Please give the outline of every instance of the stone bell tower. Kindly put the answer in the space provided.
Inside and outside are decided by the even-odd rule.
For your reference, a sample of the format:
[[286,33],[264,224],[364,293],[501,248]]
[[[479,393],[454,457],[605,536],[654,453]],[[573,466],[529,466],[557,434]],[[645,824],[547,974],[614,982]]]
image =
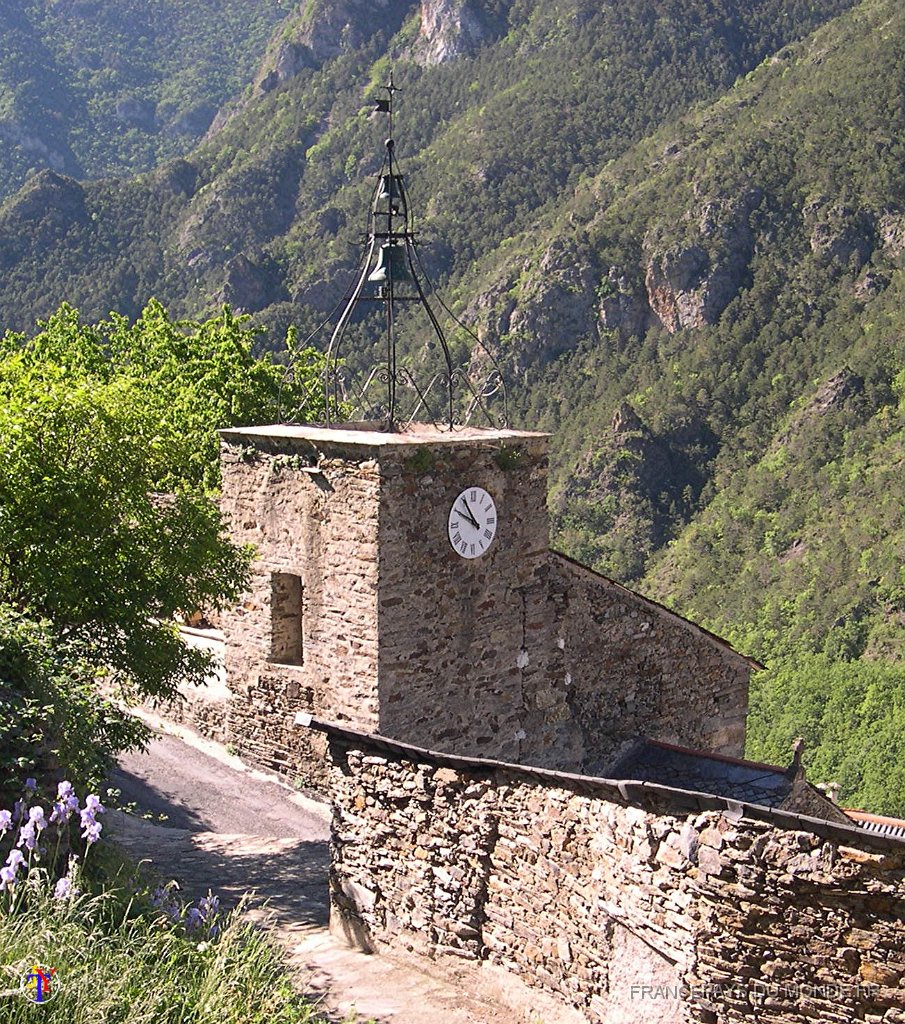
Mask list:
[[[255,546],[254,579],[243,603],[222,616],[229,701],[224,704],[228,738],[248,758],[319,784],[325,778],[319,732],[297,727],[310,715],[423,747],[571,771],[600,770],[640,735],[737,756],[743,748],[749,662],[709,633],[549,549],[546,434],[509,429],[503,377],[491,354],[439,299],[422,269],[404,182],[390,137],[371,199],[366,248],[345,307],[326,346],[322,389],[278,425],[226,429],[222,432],[223,508],[235,540]],[[448,344],[441,319],[455,320],[458,347]],[[377,108],[392,118],[393,80]],[[348,333],[359,339],[355,349],[343,343]]]
[[[230,703],[230,735],[245,754],[284,770],[304,761],[316,772],[317,752],[304,750],[312,734],[292,727],[295,715],[309,713],[421,745],[455,749],[460,753],[578,765],[581,744],[561,694],[554,691],[531,652],[545,626],[541,597],[549,557],[546,500],[547,435],[508,429],[502,374],[478,338],[453,316],[428,281],[418,253],[405,183],[389,137],[369,209],[367,244],[356,280],[326,348],[319,426],[307,425],[312,409],[287,410],[288,424],[223,430],[223,507],[236,540],[256,546],[254,585],[243,605],[224,616],[227,682],[237,698]],[[455,358],[441,323],[445,317],[471,338],[465,361]],[[391,79],[376,107],[392,121],[395,88]],[[348,326],[355,322],[358,351],[343,346]],[[396,330],[403,319],[409,341],[400,347]],[[355,409],[361,422],[342,422]]]
[[223,507],[235,539],[255,546],[254,582],[244,602],[224,617],[227,680],[237,699],[231,704],[232,733],[243,752],[268,765],[316,774],[317,751],[304,749],[313,734],[293,727],[294,714],[302,712],[421,745],[477,755],[573,766],[581,761],[581,741],[568,713],[565,690],[557,693],[535,650],[556,651],[542,601],[549,554],[546,497],[547,436],[506,429],[447,429],[421,424],[392,433],[364,423],[345,427],[275,426],[223,430]]

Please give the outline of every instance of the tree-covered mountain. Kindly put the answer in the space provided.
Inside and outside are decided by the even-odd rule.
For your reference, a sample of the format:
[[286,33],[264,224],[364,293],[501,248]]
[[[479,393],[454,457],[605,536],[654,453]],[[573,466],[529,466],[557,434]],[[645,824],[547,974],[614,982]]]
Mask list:
[[384,126],[369,119],[365,95],[393,69],[399,86],[399,142],[424,234],[434,275],[453,282],[471,274],[475,259],[489,255],[546,208],[558,209],[581,180],[696,102],[717,97],[770,53],[851,4],[851,0],[765,0],[739,5],[729,0],[640,0],[603,7],[580,0],[479,3],[337,0],[311,0],[282,23],[246,93],[222,111],[205,141],[185,159],[173,161],[140,178],[81,183],[55,171],[35,175],[0,211],[0,321],[24,328],[66,299],[94,318],[115,310],[136,316],[152,293],[186,314],[206,313],[224,298],[269,320],[313,318],[341,295],[356,258],[351,248],[363,229],[369,176],[380,164]]
[[164,158],[188,151],[206,131],[219,107],[246,83],[260,59],[271,30],[292,9],[289,0],[269,0],[265,3],[231,0],[0,0],[0,198],[8,196],[33,173],[47,167],[82,179],[145,171]]
[[[36,175],[0,208],[0,324],[25,330],[65,298],[96,319],[113,309],[134,317],[153,294],[178,314],[204,315],[226,300],[282,333],[287,324],[313,327],[342,295],[355,262],[386,125],[369,119],[367,99],[392,70],[400,91],[396,134],[432,276],[504,368],[515,422],[554,431],[551,503],[556,544],[572,555],[677,607],[779,669],[755,691],[753,754],[779,759],[792,736],[805,734],[823,771],[844,775],[848,796],[905,811],[898,799],[857,777],[857,764],[836,756],[846,729],[866,744],[885,705],[884,736],[905,721],[900,669],[905,631],[905,312],[905,140],[905,11],[896,0],[754,0],[633,0],[603,7],[581,0],[426,0],[419,6],[400,0],[310,0],[281,23],[248,87],[221,110],[201,145],[136,178],[83,183],[53,171]],[[848,720],[822,692],[841,687],[844,664],[872,663],[850,679]],[[776,713],[797,679],[802,697]]]

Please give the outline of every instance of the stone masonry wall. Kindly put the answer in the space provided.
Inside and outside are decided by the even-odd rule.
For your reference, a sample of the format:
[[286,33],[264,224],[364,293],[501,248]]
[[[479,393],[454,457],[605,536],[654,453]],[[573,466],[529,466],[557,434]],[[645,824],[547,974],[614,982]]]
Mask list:
[[[546,504],[546,438],[522,439],[509,452],[512,464],[501,458],[501,445],[466,443],[413,454],[395,449],[381,454],[379,622],[380,734],[434,748],[564,770],[604,765],[616,758],[624,743],[641,735],[738,756],[744,751],[748,682],[753,663],[714,636],[623,587],[549,550],[549,528]],[[463,486],[482,486],[495,496],[499,517],[498,535],[486,555],[472,561],[460,558],[447,542],[446,519],[452,502]]]
[[[222,615],[221,627],[226,637],[226,679],[236,698],[230,704],[230,737],[240,754],[268,767],[300,775],[315,783],[323,780],[323,750],[292,727],[295,712],[328,712],[332,719],[369,727],[377,724],[377,516],[378,466],[366,451],[343,449],[341,457],[328,445],[314,446],[310,441],[257,437],[253,447],[227,443],[222,453],[223,483],[221,506],[234,540],[256,546],[252,586],[239,606]],[[292,658],[292,644],[280,631],[295,628],[291,614],[274,614],[273,602],[288,599],[284,576],[293,576],[301,580],[301,658]]]
[[[564,674],[549,665],[561,655],[554,642],[547,598],[549,528],[546,504],[547,455],[544,435],[501,442],[467,440],[413,453],[400,447],[380,453],[381,493],[379,611],[380,651],[380,733],[442,749],[558,767],[577,767],[584,758],[583,740],[568,706]],[[484,487],[495,498],[498,534],[481,558],[465,559],[452,550],[447,531],[448,514],[459,492],[470,486]]]
[[888,1024],[905,1022],[905,846],[842,827],[740,805],[682,806],[688,797],[661,787],[615,786],[603,782],[435,755],[334,732],[329,728],[335,802],[331,875],[332,925],[376,949],[391,945],[425,954],[491,961],[580,1010],[591,1024],[639,1024],[650,1021],[745,1024],[753,1020],[782,1024],[865,1021]]
[[648,600],[562,556],[553,554],[550,590],[557,612],[557,633],[563,646],[562,670],[567,677],[570,708],[583,729],[590,762],[600,772],[622,743],[644,734],[662,741],[743,757],[750,671],[755,664],[710,634]]

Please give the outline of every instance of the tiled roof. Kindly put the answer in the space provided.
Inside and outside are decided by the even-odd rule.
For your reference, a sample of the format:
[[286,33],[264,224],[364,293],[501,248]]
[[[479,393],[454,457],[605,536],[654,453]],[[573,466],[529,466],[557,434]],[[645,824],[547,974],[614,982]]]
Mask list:
[[894,838],[905,839],[905,821],[888,817],[870,814],[866,812],[852,809],[845,809],[844,813],[855,821],[865,831]]
[[620,760],[608,769],[607,774],[612,777],[654,783],[676,788],[710,793],[731,799],[775,808],[780,807],[791,791],[792,780],[783,768],[682,747],[643,738],[634,744]]

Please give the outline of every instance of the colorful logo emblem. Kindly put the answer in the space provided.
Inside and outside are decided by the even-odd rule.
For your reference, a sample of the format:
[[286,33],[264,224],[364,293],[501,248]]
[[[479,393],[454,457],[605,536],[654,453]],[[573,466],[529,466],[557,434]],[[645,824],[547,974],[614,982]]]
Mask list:
[[58,980],[54,977],[57,969],[35,964],[30,967],[26,973],[23,985],[23,994],[32,1002],[40,1004],[48,1002],[58,990]]

